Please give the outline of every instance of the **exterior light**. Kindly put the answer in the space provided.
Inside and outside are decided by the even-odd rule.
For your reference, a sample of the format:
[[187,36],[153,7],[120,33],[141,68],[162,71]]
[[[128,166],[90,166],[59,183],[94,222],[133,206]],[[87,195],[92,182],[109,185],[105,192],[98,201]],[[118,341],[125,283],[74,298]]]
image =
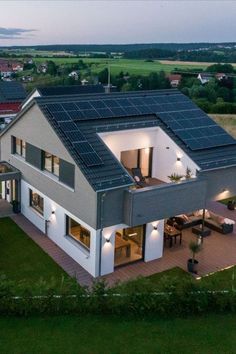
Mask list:
[[109,243],[110,243],[110,238],[105,238],[106,242]]
[[229,191],[225,188],[221,191],[223,192],[227,192]]
[[181,158],[179,157],[177,157],[177,161],[181,161]]
[[55,214],[55,210],[52,210],[51,214],[54,215]]
[[153,226],[154,231],[155,230],[158,230],[157,226]]

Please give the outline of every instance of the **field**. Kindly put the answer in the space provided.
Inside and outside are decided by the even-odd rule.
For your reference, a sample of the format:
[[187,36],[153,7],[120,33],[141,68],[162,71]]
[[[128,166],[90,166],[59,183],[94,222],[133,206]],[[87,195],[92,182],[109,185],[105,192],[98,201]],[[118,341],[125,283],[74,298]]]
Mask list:
[[[156,71],[160,71],[162,70],[169,73],[176,68],[183,70],[190,69],[205,69],[208,65],[205,63],[201,63],[181,62],[174,62],[169,61],[165,63],[164,61],[162,62],[156,60],[152,62],[148,62],[144,60],[122,59],[105,59],[97,58],[99,59],[87,58],[80,58],[86,63],[91,63],[92,65],[91,69],[93,73],[98,73],[109,65],[111,70],[111,74],[116,75],[122,71],[125,73],[140,75],[147,75],[151,72]],[[69,64],[78,62],[79,58],[51,58],[57,64]],[[36,58],[34,59],[36,63],[43,62],[49,59],[45,58]]]
[[4,354],[62,354],[66,353],[73,354],[151,354],[159,353],[200,354],[235,354],[235,338],[236,330],[235,323],[236,319],[235,315],[225,315],[221,314],[194,318],[176,319],[147,318],[143,319],[135,318],[85,316],[81,317],[71,316],[16,318],[0,318],[0,327],[4,330],[0,330],[0,351]]
[[211,117],[220,125],[230,134],[235,138],[236,138],[236,115],[224,114],[210,114]]

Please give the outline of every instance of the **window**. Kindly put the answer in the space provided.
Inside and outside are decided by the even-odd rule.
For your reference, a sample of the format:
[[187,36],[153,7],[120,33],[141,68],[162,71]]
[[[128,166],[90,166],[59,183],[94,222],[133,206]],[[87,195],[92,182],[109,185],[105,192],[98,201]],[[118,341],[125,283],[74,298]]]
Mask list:
[[42,215],[44,214],[44,198],[42,197],[38,194],[34,192],[30,189],[29,188],[30,196],[30,206],[34,209],[39,213]]
[[25,141],[18,138],[15,138],[15,148],[14,150],[16,154],[25,158],[26,145]]
[[67,235],[71,237],[77,241],[84,247],[88,250],[90,249],[90,231],[85,228],[74,220],[68,216],[66,216],[67,226]]
[[59,159],[58,157],[51,154],[47,152],[45,152],[44,155],[44,170],[48,171],[48,172],[52,173],[57,176],[59,176]]

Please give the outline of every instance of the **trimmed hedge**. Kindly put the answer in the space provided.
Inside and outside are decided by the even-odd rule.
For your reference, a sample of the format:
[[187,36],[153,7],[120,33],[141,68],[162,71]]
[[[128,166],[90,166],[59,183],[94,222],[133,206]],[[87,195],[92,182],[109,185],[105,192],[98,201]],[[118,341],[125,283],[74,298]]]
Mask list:
[[83,287],[79,286],[74,280],[62,280],[60,289],[56,288],[53,283],[47,283],[43,281],[29,288],[24,282],[16,283],[2,278],[0,282],[0,315],[16,315],[25,316],[39,314],[46,314],[50,315],[57,314],[92,314],[147,315],[152,314],[164,316],[177,316],[199,314],[207,312],[236,312],[236,294],[233,290],[221,291],[210,291],[206,288],[191,280],[184,279],[182,280],[167,277],[162,278],[158,284],[158,291],[154,291],[153,286],[148,284],[138,289],[129,289],[127,288],[123,291],[115,292],[115,290],[107,287],[103,281],[95,282],[91,288]]

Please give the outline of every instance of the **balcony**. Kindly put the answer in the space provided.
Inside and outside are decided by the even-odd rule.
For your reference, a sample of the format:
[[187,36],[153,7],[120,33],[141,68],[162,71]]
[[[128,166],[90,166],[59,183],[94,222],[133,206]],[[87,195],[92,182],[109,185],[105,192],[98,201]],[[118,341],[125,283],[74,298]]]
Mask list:
[[124,220],[127,225],[132,226],[145,224],[151,222],[194,210],[200,209],[205,207],[206,197],[206,182],[204,179],[194,178],[189,180],[186,180],[180,183],[156,183],[156,185],[149,186],[144,188],[132,189],[125,191],[124,206]]

